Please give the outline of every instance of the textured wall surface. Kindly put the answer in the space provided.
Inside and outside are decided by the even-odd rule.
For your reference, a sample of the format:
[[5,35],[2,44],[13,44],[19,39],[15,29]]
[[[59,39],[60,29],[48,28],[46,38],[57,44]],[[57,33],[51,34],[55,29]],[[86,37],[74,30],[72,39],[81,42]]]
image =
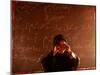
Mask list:
[[54,36],[58,34],[63,34],[66,38],[71,47],[72,50],[79,56],[81,61],[80,64],[79,68],[88,68],[95,67],[96,63],[95,58],[95,45],[96,23],[96,16],[95,18],[96,12],[96,7],[94,6],[76,5],[58,4],[43,3],[29,2],[13,1],[13,5],[12,18],[13,16],[12,33],[12,69],[14,73],[20,73],[43,72],[43,70],[40,62],[43,57],[46,56],[49,51],[52,50],[52,41]]

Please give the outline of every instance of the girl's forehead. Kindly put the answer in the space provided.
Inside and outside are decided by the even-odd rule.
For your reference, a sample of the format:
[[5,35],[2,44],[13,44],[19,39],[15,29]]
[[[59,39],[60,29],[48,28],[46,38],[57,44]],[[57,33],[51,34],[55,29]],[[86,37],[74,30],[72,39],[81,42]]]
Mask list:
[[66,42],[62,40],[61,42],[60,40],[60,44],[66,44]]

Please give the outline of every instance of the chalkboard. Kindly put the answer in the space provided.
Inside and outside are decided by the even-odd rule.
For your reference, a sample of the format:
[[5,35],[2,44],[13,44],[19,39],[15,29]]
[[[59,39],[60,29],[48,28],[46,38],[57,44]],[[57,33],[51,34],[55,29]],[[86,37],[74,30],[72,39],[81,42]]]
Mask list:
[[90,67],[95,67],[96,63],[95,62],[95,13],[96,8],[95,6],[81,5],[75,5],[61,4],[47,3],[31,2],[13,1],[14,9],[13,11],[14,17],[12,33],[12,69],[14,73],[26,73],[43,72],[43,70],[41,64],[41,59],[47,55],[52,49],[53,45],[53,39],[57,34],[61,34],[65,36],[66,38],[66,39],[71,47],[72,50],[80,57],[81,61],[79,68]]

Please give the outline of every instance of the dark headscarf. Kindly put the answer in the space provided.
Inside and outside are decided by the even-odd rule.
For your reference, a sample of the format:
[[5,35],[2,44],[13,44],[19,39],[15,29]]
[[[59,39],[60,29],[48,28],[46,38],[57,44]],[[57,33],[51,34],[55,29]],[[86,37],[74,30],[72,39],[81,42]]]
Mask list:
[[66,41],[65,37],[61,34],[59,34],[55,36],[53,40],[53,45],[56,46],[54,45],[59,44],[59,42],[63,40],[64,41]]

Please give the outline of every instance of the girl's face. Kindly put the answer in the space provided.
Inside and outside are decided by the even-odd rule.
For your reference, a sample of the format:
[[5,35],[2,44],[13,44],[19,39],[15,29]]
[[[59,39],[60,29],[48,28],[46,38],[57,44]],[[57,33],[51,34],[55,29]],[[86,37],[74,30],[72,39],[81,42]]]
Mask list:
[[56,45],[56,50],[60,52],[65,51],[63,50],[68,50],[69,49],[69,45],[64,41],[60,41],[59,44]]

